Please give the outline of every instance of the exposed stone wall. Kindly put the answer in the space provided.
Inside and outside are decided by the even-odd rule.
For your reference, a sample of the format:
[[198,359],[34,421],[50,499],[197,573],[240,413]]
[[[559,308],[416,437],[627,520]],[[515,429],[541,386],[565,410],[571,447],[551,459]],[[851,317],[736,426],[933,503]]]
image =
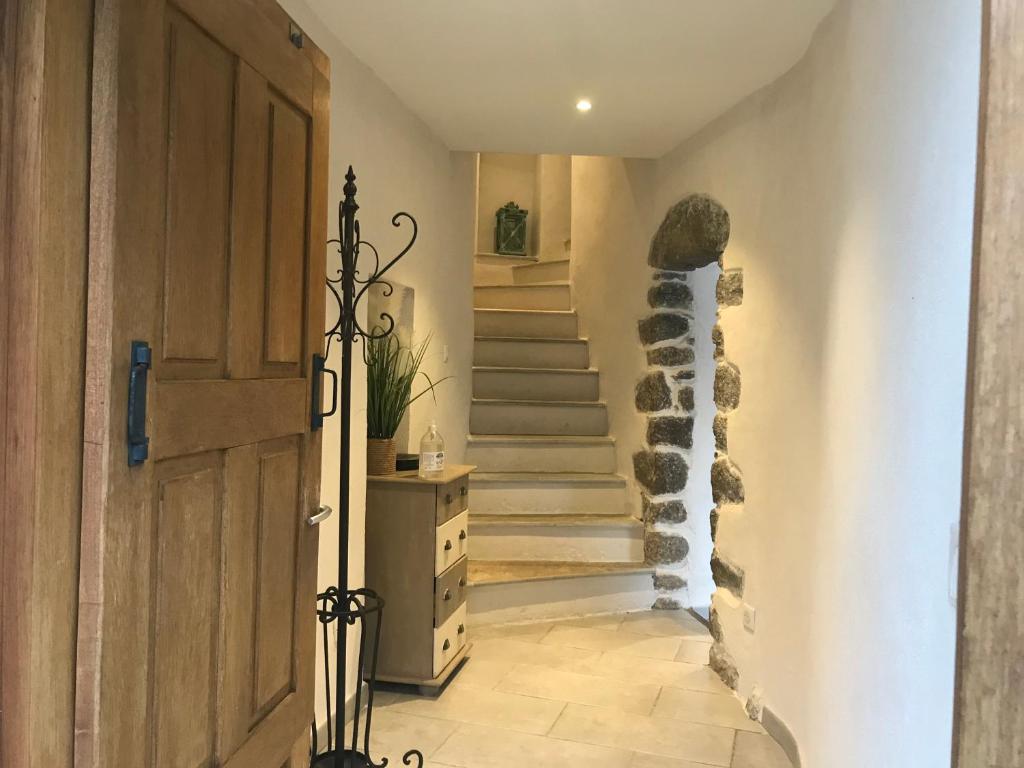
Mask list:
[[682,501],[688,480],[693,439],[695,399],[693,386],[695,377],[694,294],[688,282],[690,272],[718,261],[730,236],[728,213],[710,197],[695,194],[672,207],[652,241],[647,263],[655,269],[646,299],[651,313],[638,322],[638,335],[644,347],[649,368],[635,386],[635,408],[646,417],[646,447],[633,455],[634,474],[642,490],[642,504],[645,527],[645,551],[648,562],[655,566],[654,585],[658,594],[653,607],[657,609],[678,609],[687,603],[686,562],[690,547],[685,535],[688,512]]

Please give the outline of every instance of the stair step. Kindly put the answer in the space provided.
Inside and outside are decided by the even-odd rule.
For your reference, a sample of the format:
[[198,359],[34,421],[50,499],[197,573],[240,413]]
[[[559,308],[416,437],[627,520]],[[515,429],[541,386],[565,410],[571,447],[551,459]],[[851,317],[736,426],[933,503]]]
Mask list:
[[597,401],[599,396],[599,372],[592,369],[554,369],[495,366],[474,366],[473,371],[473,396],[480,399],[501,399],[543,401],[567,400],[572,401]]
[[502,399],[474,399],[471,404],[470,421],[470,433],[475,434],[581,435],[606,435],[608,430],[608,417],[606,404],[598,402],[554,401],[537,401]]
[[525,310],[571,310],[570,286],[566,283],[554,284],[522,285],[491,285],[474,287],[474,307],[481,308]]
[[474,514],[512,514],[535,515],[554,514],[623,515],[628,512],[627,485],[624,477],[614,474],[530,472],[477,472],[471,475]]
[[535,264],[513,267],[511,271],[513,282],[518,285],[525,284],[537,284],[561,282],[566,282],[570,280],[570,259],[565,259],[542,261]]
[[567,311],[522,310],[504,309],[489,309],[475,308],[474,313],[474,327],[476,336],[510,338],[576,339],[578,335],[578,318],[575,312]]
[[614,473],[616,469],[615,440],[606,436],[528,436],[506,435],[469,435],[466,458],[467,463],[477,466],[480,472],[591,473]]
[[609,562],[642,561],[644,557],[643,524],[631,515],[542,515],[484,514],[470,513],[469,523],[473,558],[482,561],[550,561],[555,559],[576,562]]
[[546,339],[477,337],[474,342],[474,365],[483,367],[492,366],[506,366],[528,368],[584,369],[589,367],[589,350],[587,341],[578,339]]
[[470,619],[473,626],[510,622],[562,618],[600,613],[624,612],[649,608],[655,599],[652,578],[653,568],[642,563],[629,562],[587,563],[558,561],[546,562],[491,562],[470,560],[468,572],[470,585],[468,604]]

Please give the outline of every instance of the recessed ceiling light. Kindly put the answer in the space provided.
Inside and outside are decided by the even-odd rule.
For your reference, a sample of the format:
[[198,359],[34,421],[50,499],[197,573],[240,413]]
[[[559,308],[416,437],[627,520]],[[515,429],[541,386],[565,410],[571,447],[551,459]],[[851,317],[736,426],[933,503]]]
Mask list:
[[576,109],[581,112],[589,112],[592,108],[591,102],[587,99],[580,99],[576,104]]

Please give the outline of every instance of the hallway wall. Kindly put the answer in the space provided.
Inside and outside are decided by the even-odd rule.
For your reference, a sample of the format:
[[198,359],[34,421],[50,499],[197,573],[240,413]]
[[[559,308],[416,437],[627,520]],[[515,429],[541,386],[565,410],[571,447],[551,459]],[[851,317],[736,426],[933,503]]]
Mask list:
[[728,209],[733,224],[726,262],[745,271],[744,305],[723,314],[727,354],[743,371],[742,405],[729,422],[730,455],[743,471],[747,504],[722,515],[717,545],[747,570],[746,602],[758,609],[755,635],[743,631],[740,605],[720,611],[728,646],[739,666],[741,694],[763,685],[766,705],[791,727],[809,768],[859,768],[866,765],[930,768],[949,764],[955,640],[949,569],[951,529],[959,519],[962,433],[978,99],[980,11],[978,3],[955,0],[847,0],[822,24],[805,58],[782,79],[737,107],[656,163],[656,214],[690,192],[708,192]]
[[[430,331],[434,336],[423,368],[434,380],[449,375],[454,377],[438,386],[436,407],[429,394],[415,404],[410,413],[409,440],[415,452],[432,416],[436,416],[452,464],[463,461],[471,392],[472,328],[472,254],[474,235],[475,156],[469,153],[451,152],[373,73],[327,30],[305,0],[279,0],[284,8],[331,59],[331,109],[329,235],[337,237],[337,208],[348,164],[354,165],[363,237],[377,245],[383,261],[397,253],[408,240],[408,224],[398,230],[390,224],[393,213],[406,210],[417,219],[420,234],[413,250],[388,274],[394,281],[415,290],[414,338],[419,341]],[[352,586],[363,585],[365,525],[365,374],[360,343],[355,346],[352,399],[353,411],[350,578]],[[321,500],[338,510],[339,419],[332,418],[325,421]],[[321,526],[318,586],[322,588],[336,582],[338,515]],[[339,344],[333,343],[329,366],[340,371]],[[333,297],[328,296],[327,325],[335,321]],[[328,272],[339,265],[337,253],[328,250]],[[368,331],[374,322],[367,319],[364,301],[360,321]],[[317,708],[322,713],[323,691],[317,691]],[[442,360],[443,346],[448,345],[448,362]],[[317,684],[322,686],[322,670],[317,672]],[[416,389],[425,383],[421,376]]]

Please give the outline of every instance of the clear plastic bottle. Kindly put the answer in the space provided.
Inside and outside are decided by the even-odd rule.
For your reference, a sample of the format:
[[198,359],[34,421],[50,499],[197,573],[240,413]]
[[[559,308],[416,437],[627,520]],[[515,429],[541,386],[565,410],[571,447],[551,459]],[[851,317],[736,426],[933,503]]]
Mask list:
[[419,478],[434,479],[443,476],[445,465],[445,448],[443,438],[437,429],[436,422],[432,420],[430,425],[420,442]]

